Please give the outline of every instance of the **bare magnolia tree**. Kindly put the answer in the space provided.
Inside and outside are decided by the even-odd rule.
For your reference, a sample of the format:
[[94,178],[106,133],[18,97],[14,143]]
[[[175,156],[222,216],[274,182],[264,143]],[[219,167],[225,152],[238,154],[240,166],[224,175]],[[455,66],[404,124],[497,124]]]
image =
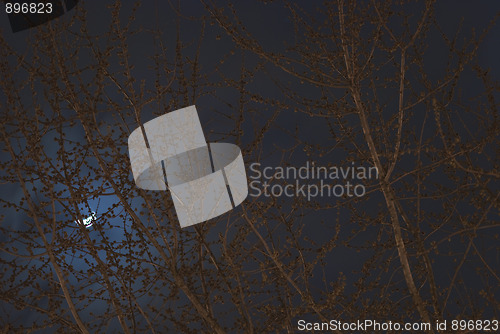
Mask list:
[[[438,332],[436,321],[498,319],[498,263],[499,155],[498,84],[477,56],[496,18],[482,31],[455,31],[450,35],[440,24],[432,2],[411,3],[335,1],[312,5],[284,2],[256,2],[255,16],[241,3],[202,2],[196,15],[184,15],[182,5],[169,7],[170,31],[166,34],[158,16],[145,23],[140,2],[130,8],[116,0],[95,28],[96,16],[84,2],[72,14],[30,30],[21,51],[6,30],[0,36],[1,187],[0,262],[1,297],[0,328],[4,332],[137,332],[234,333],[297,332],[299,319],[309,323],[352,322],[368,319],[380,322],[433,324],[427,332]],[[378,172],[375,178],[364,178],[364,196],[283,196],[275,194],[250,195],[241,206],[213,220],[181,230],[169,191],[145,191],[134,185],[126,142],[131,132],[154,117],[195,103],[208,140],[231,142],[241,146],[249,180],[262,180],[264,166],[374,167]],[[285,187],[295,181],[274,174],[265,181]],[[264,25],[266,15],[279,17],[279,23]],[[319,179],[308,181],[319,188]]]

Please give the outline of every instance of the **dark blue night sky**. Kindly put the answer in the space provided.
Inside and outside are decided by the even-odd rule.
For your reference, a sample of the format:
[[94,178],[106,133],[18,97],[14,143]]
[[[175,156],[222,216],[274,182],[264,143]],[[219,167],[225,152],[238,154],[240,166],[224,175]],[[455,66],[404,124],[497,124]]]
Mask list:
[[[463,330],[461,320],[473,320],[473,324],[498,328],[500,258],[499,239],[499,65],[500,7],[497,1],[378,2],[358,1],[151,1],[80,1],[61,1],[60,13],[46,22],[34,15],[33,28],[0,12],[0,332],[11,333],[201,333],[296,333],[325,325],[315,332],[364,332],[361,328],[347,330],[331,325],[369,320],[381,323],[431,323],[433,328],[398,332],[440,332],[435,323],[447,322],[447,333]],[[210,221],[180,229],[170,191],[146,191],[135,186],[127,143],[130,132],[156,117],[195,104],[206,141],[232,143],[241,148],[248,180],[254,191],[236,208]],[[324,185],[343,190],[348,182],[364,188],[363,196],[325,195],[303,196],[297,188],[316,191]],[[380,174],[371,178],[354,175],[313,177],[313,166],[331,171],[362,170],[377,167]],[[275,174],[279,170],[308,170],[307,177]],[[92,226],[77,224],[93,214]],[[290,188],[291,196],[278,191]]]

